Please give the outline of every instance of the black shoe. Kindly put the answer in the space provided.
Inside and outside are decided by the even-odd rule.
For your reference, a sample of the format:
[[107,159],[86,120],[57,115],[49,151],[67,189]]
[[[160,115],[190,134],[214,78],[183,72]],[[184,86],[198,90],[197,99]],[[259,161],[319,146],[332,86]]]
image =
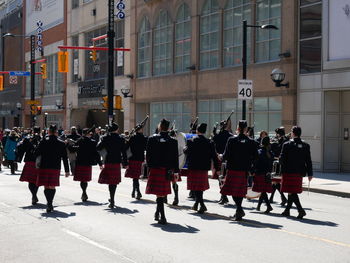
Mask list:
[[81,197],[82,202],[86,202],[88,199],[88,197],[86,193],[83,193]]
[[178,198],[174,198],[174,200],[172,204],[172,205],[177,206],[179,202]]
[[229,202],[228,198],[226,197],[228,196],[223,195],[220,200],[219,203],[221,205],[223,205]]
[[138,200],[140,200],[142,198],[142,194],[139,192],[138,191],[136,198]]
[[154,220],[157,221],[161,220],[159,218],[159,212],[156,212],[154,216]]
[[167,223],[167,221],[165,217],[163,218],[161,218],[158,222],[159,224],[166,225]]
[[298,219],[302,219],[306,214],[305,210],[300,210],[298,216],[297,217]]
[[259,206],[257,206],[256,210],[259,211],[261,210],[261,207]]
[[196,203],[192,206],[192,208],[191,209],[195,211],[199,210],[198,209],[198,205],[200,204]]
[[107,206],[112,209],[112,207],[113,209],[115,205],[113,200],[113,203],[110,198],[109,200],[108,200],[110,204]]
[[268,214],[274,209],[272,207],[268,207],[266,211],[265,210],[264,214]]
[[206,213],[207,209],[205,205],[203,205],[203,207],[202,205],[198,211],[199,214],[204,214],[205,211]]
[[284,210],[285,211],[280,214],[283,216],[289,217],[290,215],[290,210],[286,210],[288,209]]
[[165,196],[164,199],[164,203],[167,204],[168,202],[167,196]]
[[51,213],[53,210],[53,206],[52,205],[48,205],[46,211],[47,213]]
[[135,191],[133,191],[131,195],[132,198],[135,198]]
[[233,220],[236,221],[241,221],[242,219],[242,217],[238,214],[237,213],[233,216]]
[[32,197],[32,205],[36,205],[37,204],[39,200],[38,200],[37,196],[33,196],[35,197]]

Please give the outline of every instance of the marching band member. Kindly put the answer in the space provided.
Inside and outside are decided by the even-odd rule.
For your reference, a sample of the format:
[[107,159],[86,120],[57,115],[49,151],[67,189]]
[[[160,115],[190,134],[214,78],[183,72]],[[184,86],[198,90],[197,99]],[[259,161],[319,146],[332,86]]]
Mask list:
[[38,201],[37,194],[38,188],[36,184],[37,180],[38,171],[35,165],[36,160],[35,151],[36,147],[37,147],[41,140],[40,131],[40,127],[34,127],[33,131],[34,135],[29,135],[20,142],[17,147],[18,153],[18,159],[20,163],[22,159],[25,154],[24,160],[25,164],[24,166],[19,180],[23,182],[28,182],[28,187],[32,195],[32,205],[35,205]]
[[273,154],[271,150],[270,141],[269,137],[265,137],[261,139],[261,147],[258,151],[258,157],[254,167],[255,172],[253,182],[253,186],[252,190],[255,192],[260,192],[261,194],[258,203],[257,210],[260,211],[260,208],[263,201],[265,201],[267,209],[264,213],[268,213],[273,210],[270,204],[267,194],[272,192],[272,187],[270,174],[272,170],[273,160]]
[[145,158],[144,158],[146,147],[147,141],[147,137],[143,133],[143,125],[138,124],[135,128],[135,134],[131,136],[131,137],[127,145],[128,149],[130,146],[131,156],[128,158],[129,164],[128,168],[125,173],[125,177],[132,178],[133,180],[133,188],[131,196],[135,199],[135,191],[136,193],[136,200],[140,200],[142,196],[140,189],[139,179],[142,172],[141,169]]
[[128,164],[127,160],[126,149],[126,145],[125,141],[118,133],[119,127],[116,123],[112,123],[109,129],[109,135],[103,136],[97,146],[98,151],[105,149],[107,153],[105,161],[104,166],[100,174],[98,182],[101,184],[108,184],[109,186],[110,197],[109,202],[109,208],[114,208],[115,202],[115,194],[117,186],[121,181],[121,162],[126,169]]
[[281,163],[282,167],[282,182],[281,191],[288,193],[288,201],[287,206],[282,215],[286,216],[290,216],[290,209],[294,201],[299,213],[297,217],[298,219],[302,219],[306,214],[305,210],[302,207],[298,195],[300,193],[302,193],[302,184],[303,176],[308,175],[308,180],[311,181],[313,177],[313,172],[311,156],[310,151],[310,145],[300,139],[301,133],[301,128],[295,125],[292,129],[292,140],[289,141],[283,144],[282,150],[280,158]]
[[[214,172],[216,173],[219,171],[218,158],[213,141],[209,140],[204,136],[206,132],[207,127],[207,123],[201,123],[197,128],[197,136],[192,138],[187,141],[187,145],[184,151],[187,157],[188,164],[187,183],[187,189],[193,191],[195,194],[195,205],[191,208],[201,214],[207,211],[203,198],[203,192],[209,189],[208,172],[211,168],[211,161],[213,161],[215,169]],[[198,211],[198,206],[200,203],[200,208]]]
[[228,141],[223,156],[223,160],[227,162],[227,174],[223,185],[221,189],[221,194],[226,195],[231,195],[235,203],[237,208],[236,212],[234,216],[234,220],[239,221],[245,216],[242,206],[242,202],[247,193],[247,174],[252,168],[253,162],[255,161],[257,154],[257,149],[254,141],[249,138],[245,135],[247,128],[247,122],[244,120],[240,120],[238,126],[237,131],[239,136],[231,137]]
[[157,207],[155,215],[155,220],[162,224],[166,224],[167,222],[164,210],[164,197],[171,193],[171,188],[170,184],[174,173],[178,173],[179,169],[178,150],[178,142],[169,136],[169,128],[170,122],[164,119],[158,124],[159,134],[152,135],[148,140],[146,151],[146,158],[147,164],[150,170],[146,188],[146,194],[153,194],[157,196]]
[[77,157],[76,158],[76,162],[73,180],[76,181],[80,181],[80,184],[82,191],[81,201],[85,202],[89,199],[86,192],[88,186],[88,182],[91,181],[92,175],[92,165],[100,164],[99,165],[102,170],[102,164],[100,156],[96,150],[96,146],[97,142],[91,138],[92,134],[90,133],[90,129],[84,128],[82,131],[82,137],[80,137],[74,145],[69,147],[69,151],[76,152]]
[[58,139],[57,125],[50,125],[48,133],[48,136],[43,139],[39,144],[35,151],[35,155],[40,157],[40,162],[37,180],[36,185],[45,187],[44,193],[47,200],[47,211],[48,213],[53,211],[53,201],[56,191],[55,187],[60,185],[59,179],[61,167],[61,160],[63,160],[64,167],[65,171],[65,176],[68,177],[69,175],[69,167],[67,155],[66,147],[64,142]]

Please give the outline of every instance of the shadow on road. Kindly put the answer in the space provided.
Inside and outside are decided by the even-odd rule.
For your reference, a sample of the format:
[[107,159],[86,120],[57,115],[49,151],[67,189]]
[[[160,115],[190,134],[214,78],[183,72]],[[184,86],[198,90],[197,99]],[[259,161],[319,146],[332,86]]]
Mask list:
[[124,214],[131,215],[137,213],[139,213],[139,211],[135,209],[131,210],[127,208],[117,206],[111,209],[109,208],[104,209],[105,211],[115,214]]
[[200,230],[191,226],[187,225],[183,226],[179,224],[169,223],[167,225],[163,225],[156,223],[154,223],[150,225],[157,228],[159,228],[165,232],[174,233],[185,233],[194,234],[200,231]]
[[307,218],[299,219],[295,218],[297,217],[288,217],[288,219],[290,219],[294,221],[297,221],[301,223],[313,225],[327,226],[332,227],[337,227],[340,225],[338,224],[333,222],[327,221],[323,221],[312,219]]
[[109,203],[101,203],[93,201],[88,201],[84,202],[77,202],[73,204],[75,205],[90,206],[100,206],[108,204]]
[[142,199],[138,200],[134,200],[129,203],[136,204],[140,204],[144,205],[155,204],[155,202],[150,200]]
[[35,204],[37,205],[33,205],[21,207],[19,208],[29,210],[40,209],[46,209],[47,207],[47,205],[39,203]]
[[194,212],[189,214],[195,216],[202,218],[201,219],[213,221],[214,220],[225,220],[225,219],[227,220],[228,219],[224,217],[217,214],[210,213],[208,214],[209,213],[200,214],[194,211],[191,212]]
[[43,217],[50,218],[68,218],[74,216],[76,216],[76,213],[74,212],[68,213],[70,214],[61,211],[53,210],[53,212],[49,213],[41,213],[42,218]]
[[234,221],[230,223],[233,224],[238,224],[245,227],[260,228],[268,228],[277,229],[281,229],[284,227],[281,225],[269,223],[266,223],[249,219],[245,219],[245,218],[241,221],[238,222]]

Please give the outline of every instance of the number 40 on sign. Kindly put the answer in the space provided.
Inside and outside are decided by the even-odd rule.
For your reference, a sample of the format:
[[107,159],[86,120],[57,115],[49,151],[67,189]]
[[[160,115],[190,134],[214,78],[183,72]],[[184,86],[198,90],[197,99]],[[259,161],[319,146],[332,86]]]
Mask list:
[[238,99],[248,100],[253,99],[253,81],[251,80],[238,80]]

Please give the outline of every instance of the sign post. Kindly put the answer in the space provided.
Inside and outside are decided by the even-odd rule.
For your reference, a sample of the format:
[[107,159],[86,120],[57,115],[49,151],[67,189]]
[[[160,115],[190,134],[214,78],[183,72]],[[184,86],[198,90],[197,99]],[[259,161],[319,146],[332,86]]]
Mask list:
[[[30,44],[31,48],[30,57],[30,70],[31,84],[31,88],[30,90],[31,92],[30,98],[33,102],[35,99],[35,63],[34,65],[35,59],[35,35],[31,35],[30,38]],[[31,111],[31,127],[34,127],[35,125],[35,116]]]

